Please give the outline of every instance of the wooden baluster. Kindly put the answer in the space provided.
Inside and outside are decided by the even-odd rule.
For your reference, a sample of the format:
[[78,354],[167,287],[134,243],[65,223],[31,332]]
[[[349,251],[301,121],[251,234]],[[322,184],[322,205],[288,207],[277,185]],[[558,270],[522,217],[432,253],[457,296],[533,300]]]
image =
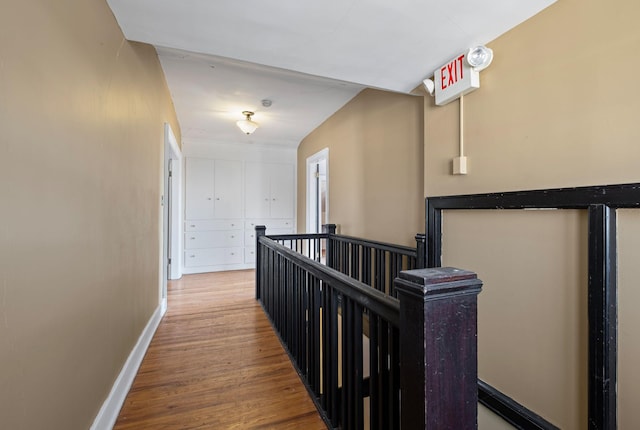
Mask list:
[[426,268],[426,234],[416,234],[415,238],[416,242],[416,251],[417,255],[414,269]]
[[256,235],[256,293],[256,299],[260,300],[262,295],[261,288],[261,277],[263,273],[264,264],[261,258],[261,249],[259,241],[260,237],[264,236],[266,232],[266,226],[261,225],[255,227]]
[[322,226],[322,230],[324,234],[327,234],[326,253],[326,265],[329,267],[334,268],[336,267],[336,263],[333,256],[335,247],[335,241],[332,236],[336,234],[336,224],[326,224]]
[[379,418],[381,405],[379,392],[380,388],[379,369],[380,358],[380,354],[378,345],[379,337],[378,326],[379,316],[372,313],[369,316],[369,342],[370,358],[369,362],[370,372],[369,381],[370,413],[370,430],[377,430],[381,428],[381,423]]

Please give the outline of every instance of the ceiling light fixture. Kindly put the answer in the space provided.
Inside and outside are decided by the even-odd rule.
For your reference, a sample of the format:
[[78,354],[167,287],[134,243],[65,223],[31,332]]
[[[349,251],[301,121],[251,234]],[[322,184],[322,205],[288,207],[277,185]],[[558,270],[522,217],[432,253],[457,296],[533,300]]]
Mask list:
[[252,121],[251,117],[254,115],[254,112],[248,111],[243,111],[242,114],[246,116],[246,119],[237,121],[236,124],[245,134],[249,135],[253,133],[260,125],[256,122]]
[[489,48],[482,45],[470,48],[466,56],[466,59],[469,65],[474,68],[475,71],[479,71],[483,70],[488,67],[491,63],[493,59],[493,51]]
[[429,95],[434,96],[435,88],[435,84],[433,79],[428,78],[423,80],[423,84],[425,89],[428,93]]

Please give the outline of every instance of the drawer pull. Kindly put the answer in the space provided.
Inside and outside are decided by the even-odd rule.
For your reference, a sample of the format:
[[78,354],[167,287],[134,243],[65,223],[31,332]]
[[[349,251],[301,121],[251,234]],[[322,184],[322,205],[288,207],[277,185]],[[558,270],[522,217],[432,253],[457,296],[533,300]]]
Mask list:
[[210,201],[213,199],[210,197],[209,197],[206,199]]
[[190,258],[195,258],[195,255],[190,255]]
[[232,239],[236,237],[233,235],[230,236]]
[[195,240],[195,237],[190,237],[191,240]]
[[236,225],[232,223],[231,226],[234,227]]
[[191,224],[190,227],[196,227],[196,225],[195,224]]

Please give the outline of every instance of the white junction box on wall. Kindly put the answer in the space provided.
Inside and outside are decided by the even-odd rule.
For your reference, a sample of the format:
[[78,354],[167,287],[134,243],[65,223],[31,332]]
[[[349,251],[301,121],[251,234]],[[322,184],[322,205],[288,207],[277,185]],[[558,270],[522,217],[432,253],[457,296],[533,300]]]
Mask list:
[[457,157],[453,159],[453,174],[456,175],[463,175],[467,174],[467,159],[466,155],[461,157]]

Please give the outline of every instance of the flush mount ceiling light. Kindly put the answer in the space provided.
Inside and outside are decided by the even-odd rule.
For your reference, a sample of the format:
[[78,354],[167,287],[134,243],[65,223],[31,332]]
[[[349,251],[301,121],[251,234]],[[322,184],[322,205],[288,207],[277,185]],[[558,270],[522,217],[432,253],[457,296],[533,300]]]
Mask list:
[[469,65],[474,68],[475,71],[479,71],[483,70],[488,67],[491,63],[493,59],[493,52],[491,49],[484,46],[477,46],[470,49],[466,55],[466,59]]
[[246,119],[237,121],[236,124],[245,134],[249,135],[253,133],[260,125],[256,122],[252,121],[251,117],[254,115],[254,112],[248,111],[243,111],[242,114],[246,116]]

